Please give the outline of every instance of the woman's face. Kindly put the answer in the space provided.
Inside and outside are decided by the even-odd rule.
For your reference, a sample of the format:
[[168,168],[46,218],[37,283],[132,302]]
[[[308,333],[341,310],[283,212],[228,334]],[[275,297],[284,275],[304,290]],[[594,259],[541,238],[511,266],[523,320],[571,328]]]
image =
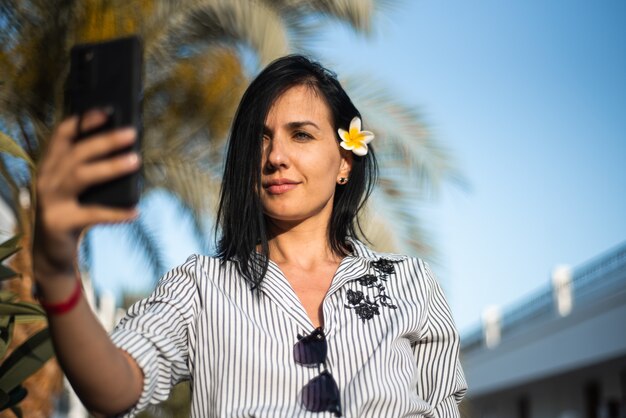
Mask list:
[[265,214],[274,220],[299,222],[310,219],[318,219],[327,223],[331,215],[335,188],[341,176],[348,178],[352,162],[351,155],[341,149],[338,144],[330,110],[322,97],[311,87],[300,85],[291,88],[281,95],[271,107],[266,120],[263,146],[261,199]]

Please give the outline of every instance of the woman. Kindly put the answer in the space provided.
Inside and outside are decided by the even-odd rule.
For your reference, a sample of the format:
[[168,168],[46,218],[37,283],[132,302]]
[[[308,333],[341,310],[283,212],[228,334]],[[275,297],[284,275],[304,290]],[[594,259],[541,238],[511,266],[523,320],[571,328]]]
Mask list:
[[[138,169],[140,157],[132,154],[94,163],[93,159],[133,143],[134,131],[124,130],[99,135],[73,146],[71,141],[77,130],[77,117],[64,121],[55,132],[40,172],[38,237],[34,248],[35,274],[46,307],[59,360],[77,393],[91,410],[104,414],[133,414],[150,404],[166,399],[172,386],[185,378],[192,382],[192,415],[196,417],[283,417],[306,416],[394,417],[403,416],[456,417],[466,386],[458,358],[459,340],[444,295],[424,261],[400,255],[376,253],[356,239],[357,216],[375,181],[376,163],[369,142],[374,136],[360,129],[360,115],[332,73],[302,56],[289,56],[271,63],[251,84],[241,102],[234,121],[226,161],[218,219],[221,233],[217,257],[193,255],[182,265],[168,272],[150,297],[133,305],[109,338],[79,293],[74,263],[78,234],[86,225],[133,220],[137,211],[79,206],[76,195],[87,186]],[[107,115],[93,111],[84,117],[84,129],[102,124]]]

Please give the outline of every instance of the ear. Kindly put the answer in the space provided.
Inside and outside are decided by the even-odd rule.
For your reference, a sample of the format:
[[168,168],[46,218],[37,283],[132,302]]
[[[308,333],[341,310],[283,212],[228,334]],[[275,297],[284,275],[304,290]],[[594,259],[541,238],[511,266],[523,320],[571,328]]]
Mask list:
[[340,168],[337,177],[337,183],[341,184],[340,181],[341,178],[349,179],[353,163],[353,153],[340,147],[341,157]]

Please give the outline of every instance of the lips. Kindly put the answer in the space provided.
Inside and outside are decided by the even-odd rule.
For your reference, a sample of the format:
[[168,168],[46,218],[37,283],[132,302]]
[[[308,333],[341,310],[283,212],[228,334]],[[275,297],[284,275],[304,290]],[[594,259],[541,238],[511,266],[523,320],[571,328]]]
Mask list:
[[299,183],[295,181],[288,179],[282,178],[280,179],[276,179],[267,181],[263,183],[263,186],[268,193],[273,195],[277,195],[285,193],[297,187]]

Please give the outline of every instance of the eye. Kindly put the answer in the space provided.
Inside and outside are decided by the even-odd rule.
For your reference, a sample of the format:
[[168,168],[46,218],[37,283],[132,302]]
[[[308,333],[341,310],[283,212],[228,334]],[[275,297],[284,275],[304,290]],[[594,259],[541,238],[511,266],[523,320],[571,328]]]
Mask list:
[[309,140],[314,139],[312,135],[307,132],[303,131],[295,131],[294,134],[294,138],[296,138],[298,140],[305,141]]

